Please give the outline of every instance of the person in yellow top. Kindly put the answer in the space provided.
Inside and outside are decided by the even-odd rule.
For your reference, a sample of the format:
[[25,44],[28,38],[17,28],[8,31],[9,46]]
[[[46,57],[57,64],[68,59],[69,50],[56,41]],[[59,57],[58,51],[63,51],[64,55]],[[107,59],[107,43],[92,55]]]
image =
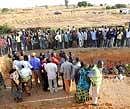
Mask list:
[[99,60],[101,61],[98,61],[97,65],[94,65],[91,70],[92,70],[93,74],[92,73],[90,78],[92,83],[92,105],[97,106],[98,104],[98,98],[100,90],[100,89],[102,82],[102,73],[103,63],[104,65],[103,61]]

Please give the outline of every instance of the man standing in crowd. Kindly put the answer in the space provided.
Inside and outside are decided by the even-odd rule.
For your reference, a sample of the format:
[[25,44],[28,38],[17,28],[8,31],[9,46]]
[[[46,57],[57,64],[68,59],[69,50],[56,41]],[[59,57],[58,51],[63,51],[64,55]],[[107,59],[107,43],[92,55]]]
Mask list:
[[78,39],[78,43],[79,47],[83,47],[83,43],[84,45],[83,41],[84,43],[83,33],[79,28],[79,32],[77,34]]
[[60,73],[63,73],[63,77],[65,85],[66,97],[69,98],[70,90],[71,79],[73,68],[73,64],[68,61],[67,57],[65,57],[65,62],[61,64],[61,65]]
[[92,105],[97,106],[98,104],[98,100],[100,89],[102,82],[102,75],[103,61],[98,61],[97,65],[94,65],[92,68],[92,70],[93,74],[90,78],[92,82]]
[[62,46],[62,35],[60,33],[60,31],[56,33],[58,34],[55,36],[56,44],[56,48],[60,48],[61,50]]
[[36,57],[36,53],[32,53],[31,60],[30,58],[30,63],[33,69],[34,77],[36,86],[38,86],[38,78],[40,81],[40,85],[41,83],[41,79],[42,81],[41,77],[40,70],[41,63],[40,65],[40,59]]
[[7,41],[8,53],[11,54],[12,52],[12,40],[10,35],[8,36],[7,37]]
[[88,43],[87,42],[88,39],[87,30],[84,30],[83,33],[84,45],[85,49],[86,48]]
[[130,47],[130,28],[129,28],[126,34],[126,46],[129,47]]
[[91,31],[92,41],[92,45],[93,47],[97,47],[97,40],[96,35],[96,31],[94,29]]
[[67,49],[69,45],[69,40],[68,33],[66,31],[64,35],[63,34],[64,44],[64,48],[66,48]]
[[[49,86],[51,94],[52,93],[53,95],[53,93],[58,91],[57,86],[56,74],[57,72],[57,65],[56,64],[51,62],[52,61],[48,59],[46,60],[47,62],[46,66],[45,64],[45,69],[47,73]],[[54,85],[54,90],[53,87],[53,83]]]
[[16,36],[17,47],[17,51],[21,51],[21,32],[18,32]]

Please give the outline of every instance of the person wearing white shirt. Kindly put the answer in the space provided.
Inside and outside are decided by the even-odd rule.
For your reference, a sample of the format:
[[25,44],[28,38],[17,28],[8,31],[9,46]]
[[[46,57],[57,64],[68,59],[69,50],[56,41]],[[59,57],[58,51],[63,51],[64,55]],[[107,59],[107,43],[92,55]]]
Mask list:
[[25,66],[25,67],[30,69],[31,70],[33,68],[31,64],[29,62],[28,56],[26,55],[23,56],[25,57],[21,56],[21,59],[20,64]]
[[58,48],[62,48],[62,36],[59,31],[55,37],[56,43],[56,47]]
[[130,30],[129,28],[126,34],[126,43],[127,47],[130,47]]
[[84,31],[83,34],[84,43],[84,47],[87,47],[87,42],[88,38],[87,31]]
[[[57,83],[56,79],[57,73],[56,75],[57,71],[57,66],[54,62],[53,64],[48,58],[47,60],[47,64],[45,65],[45,69],[47,73],[49,86],[50,90],[50,91],[53,95],[54,92],[57,92]],[[53,87],[53,82],[54,84],[54,90]]]
[[17,45],[17,51],[20,51],[21,49],[21,32],[17,33],[16,39]]
[[31,93],[31,84],[32,72],[30,68],[26,67],[26,65],[24,66],[25,65],[21,65],[22,67],[21,71],[19,72],[20,78],[20,82],[22,83],[22,87],[23,91],[27,92],[25,93],[28,94],[30,97]]
[[15,60],[13,62],[13,69],[17,70],[19,72],[21,70],[21,66],[20,61],[18,56],[15,56]]
[[28,68],[26,66],[22,65],[22,68],[19,74],[22,79],[26,81],[24,82],[26,82],[31,79],[32,73],[32,71]]
[[97,47],[97,42],[96,35],[96,31],[93,30],[91,33],[91,35],[93,43],[93,47]]
[[83,32],[82,34],[81,30],[79,30],[78,35],[79,47],[83,47]]

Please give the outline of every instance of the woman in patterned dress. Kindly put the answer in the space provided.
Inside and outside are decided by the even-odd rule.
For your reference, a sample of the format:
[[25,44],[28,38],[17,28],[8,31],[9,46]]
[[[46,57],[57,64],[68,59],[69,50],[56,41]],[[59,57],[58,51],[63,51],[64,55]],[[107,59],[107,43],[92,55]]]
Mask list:
[[79,79],[78,83],[76,87],[76,91],[75,98],[77,103],[86,103],[89,99],[89,91],[91,83],[90,78],[88,76],[89,71],[88,68],[87,69],[83,62],[81,62],[81,67],[79,71],[80,76]]

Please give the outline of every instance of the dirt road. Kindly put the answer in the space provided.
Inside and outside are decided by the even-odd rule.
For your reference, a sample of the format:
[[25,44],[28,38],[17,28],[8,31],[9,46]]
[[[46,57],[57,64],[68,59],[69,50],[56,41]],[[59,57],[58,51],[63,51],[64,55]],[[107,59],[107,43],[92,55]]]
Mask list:
[[[95,108],[90,105],[88,105],[78,104],[74,103],[74,99],[72,98],[71,98],[68,100],[64,98],[65,96],[64,90],[60,89],[59,90],[56,94],[52,95],[48,92],[44,92],[41,90],[33,89],[31,97],[24,97],[24,102],[19,104],[14,103],[12,98],[10,95],[10,91],[8,90],[5,92],[3,97],[1,97],[0,102],[0,109],[95,109]],[[103,82],[101,90],[101,96],[100,94],[99,104],[101,104],[97,107],[96,108],[97,109],[130,109],[130,77],[126,77],[125,80],[119,81],[121,80],[109,79],[104,79]],[[91,89],[90,91],[90,96],[91,94]],[[91,101],[90,102],[91,104]]]

